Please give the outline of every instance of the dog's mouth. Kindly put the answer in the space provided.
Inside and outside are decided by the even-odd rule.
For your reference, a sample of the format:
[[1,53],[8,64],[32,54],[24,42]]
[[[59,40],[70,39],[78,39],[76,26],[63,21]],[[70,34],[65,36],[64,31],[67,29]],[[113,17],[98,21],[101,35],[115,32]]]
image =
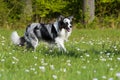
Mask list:
[[67,31],[70,32],[70,28],[66,28]]

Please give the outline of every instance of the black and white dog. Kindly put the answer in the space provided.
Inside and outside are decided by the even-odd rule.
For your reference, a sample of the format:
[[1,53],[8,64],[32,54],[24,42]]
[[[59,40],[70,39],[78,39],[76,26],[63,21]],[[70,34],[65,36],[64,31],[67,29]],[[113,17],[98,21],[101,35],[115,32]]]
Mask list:
[[37,23],[33,23],[29,25],[28,26],[26,29],[24,36],[22,37],[19,36],[16,31],[13,32],[11,36],[12,42],[16,45],[24,46],[25,42],[27,46],[27,48],[31,48],[36,49],[36,48],[38,45],[39,41],[42,41],[40,40],[47,42],[51,44],[57,44],[58,48],[61,50],[66,52],[66,49],[64,45],[64,42],[68,40],[68,38],[70,35],[72,31],[72,22],[73,16],[67,17],[65,17],[61,15],[53,24],[47,24]]

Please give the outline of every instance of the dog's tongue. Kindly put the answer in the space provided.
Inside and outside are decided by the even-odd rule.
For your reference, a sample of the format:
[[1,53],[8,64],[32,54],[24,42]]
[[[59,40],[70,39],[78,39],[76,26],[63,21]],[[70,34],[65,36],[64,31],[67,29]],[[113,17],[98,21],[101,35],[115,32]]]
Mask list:
[[70,32],[70,29],[69,28],[65,29],[69,32]]

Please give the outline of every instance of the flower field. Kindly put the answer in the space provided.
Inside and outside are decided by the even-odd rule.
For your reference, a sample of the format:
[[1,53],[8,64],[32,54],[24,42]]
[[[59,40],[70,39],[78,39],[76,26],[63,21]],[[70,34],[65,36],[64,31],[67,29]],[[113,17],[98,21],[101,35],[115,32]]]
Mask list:
[[[79,29],[74,29],[72,34],[70,37],[69,41],[65,43],[66,49],[67,47],[67,51],[66,53],[62,52],[59,52],[58,49],[50,50],[49,49],[44,43],[40,43],[42,44],[38,46],[36,52],[26,50],[25,47],[21,47],[13,45],[10,40],[10,35],[13,30],[1,29],[0,30],[0,80],[120,80],[120,30],[114,29],[99,29],[95,30],[85,29],[77,30]],[[17,30],[20,35],[24,35],[24,30]]]

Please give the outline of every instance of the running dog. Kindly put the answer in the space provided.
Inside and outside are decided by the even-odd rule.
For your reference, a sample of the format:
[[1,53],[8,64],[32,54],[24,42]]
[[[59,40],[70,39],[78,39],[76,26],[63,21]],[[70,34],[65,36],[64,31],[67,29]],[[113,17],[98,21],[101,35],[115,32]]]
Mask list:
[[51,44],[57,44],[58,48],[61,50],[66,52],[66,49],[64,45],[64,42],[68,40],[68,38],[71,34],[72,30],[72,22],[73,16],[67,17],[63,17],[65,16],[60,15],[56,21],[57,22],[55,22],[51,24],[35,23],[33,23],[27,26],[26,30],[24,34],[24,36],[20,37],[17,33],[16,31],[12,32],[11,37],[12,42],[16,45],[24,46],[26,43],[26,47],[29,48],[31,48],[36,49],[36,48],[41,40],[47,42]]

